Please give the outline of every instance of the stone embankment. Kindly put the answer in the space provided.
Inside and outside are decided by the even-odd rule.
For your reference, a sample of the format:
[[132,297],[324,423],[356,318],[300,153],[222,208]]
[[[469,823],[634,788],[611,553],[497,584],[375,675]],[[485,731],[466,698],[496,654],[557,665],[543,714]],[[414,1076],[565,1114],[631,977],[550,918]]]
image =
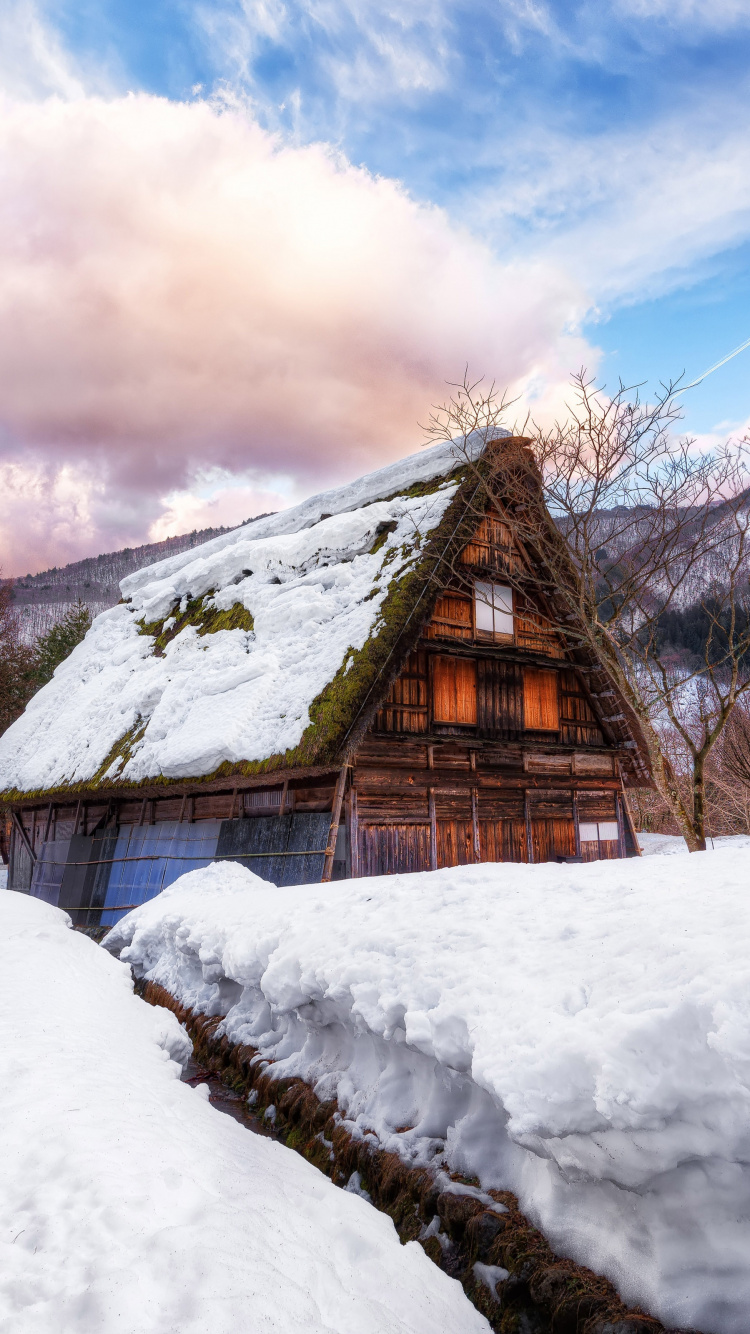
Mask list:
[[136,981],[137,992],[148,1002],[170,1008],[184,1024],[194,1044],[196,1059],[236,1092],[251,1099],[254,1114],[271,1119],[276,1137],[324,1172],[334,1183],[367,1194],[374,1206],[391,1216],[402,1242],[417,1240],[434,1263],[461,1282],[468,1296],[498,1334],[665,1334],[664,1326],[654,1318],[624,1305],[608,1281],[572,1261],[556,1257],[541,1233],[526,1220],[511,1192],[478,1190],[477,1183],[455,1177],[441,1180],[427,1169],[409,1167],[396,1154],[379,1149],[373,1138],[357,1139],[350,1134],[335,1102],[321,1102],[311,1087],[299,1078],[274,1079],[267,1061],[259,1061],[253,1047],[231,1044],[226,1036],[217,1036],[221,1016],[208,1017],[188,1010],[158,984]]

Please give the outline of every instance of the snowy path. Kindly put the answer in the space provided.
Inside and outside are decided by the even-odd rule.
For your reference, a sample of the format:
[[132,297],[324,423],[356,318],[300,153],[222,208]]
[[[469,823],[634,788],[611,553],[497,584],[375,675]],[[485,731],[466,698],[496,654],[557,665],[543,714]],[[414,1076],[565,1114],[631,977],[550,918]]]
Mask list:
[[284,1146],[252,1134],[208,1105],[204,1093],[179,1082],[180,1067],[169,1058],[186,1059],[189,1043],[173,1016],[134,997],[128,968],[66,926],[65,914],[25,895],[0,894],[3,960],[0,972],[0,1043],[5,1065],[0,1097],[3,1151],[0,1169],[0,1331],[4,1334],[269,1334],[487,1334],[488,1326],[456,1283],[433,1266],[416,1243],[401,1247],[391,1221],[352,1194],[345,1193]]
[[194,872],[122,921],[109,936],[129,963],[200,1013],[228,1015],[224,1027],[231,1039],[260,1049],[280,1076],[300,1075],[345,1110],[354,1134],[374,1129],[383,1145],[413,1163],[441,1161],[492,1188],[511,1189],[557,1250],[613,1279],[627,1303],[645,1305],[672,1327],[694,1327],[708,1334],[747,1334],[750,1296],[750,850],[740,841],[718,851],[579,865],[492,865],[277,890],[235,864]]

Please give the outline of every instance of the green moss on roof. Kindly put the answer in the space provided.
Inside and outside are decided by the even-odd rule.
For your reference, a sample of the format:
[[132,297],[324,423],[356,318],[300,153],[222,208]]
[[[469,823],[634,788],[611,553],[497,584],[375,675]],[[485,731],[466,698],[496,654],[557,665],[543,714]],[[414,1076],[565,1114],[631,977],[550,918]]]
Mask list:
[[195,626],[200,636],[215,633],[220,630],[235,630],[253,631],[253,615],[239,602],[232,605],[229,609],[219,610],[212,601],[216,590],[210,590],[206,595],[189,600],[181,612],[181,600],[177,600],[167,617],[150,623],[140,620],[136,622],[139,634],[154,637],[154,656],[163,656],[166,646],[188,626]]
[[88,785],[99,786],[111,767],[119,760],[118,771],[122,769],[132,756],[137,744],[144,736],[147,726],[147,720],[138,720],[112,747]]

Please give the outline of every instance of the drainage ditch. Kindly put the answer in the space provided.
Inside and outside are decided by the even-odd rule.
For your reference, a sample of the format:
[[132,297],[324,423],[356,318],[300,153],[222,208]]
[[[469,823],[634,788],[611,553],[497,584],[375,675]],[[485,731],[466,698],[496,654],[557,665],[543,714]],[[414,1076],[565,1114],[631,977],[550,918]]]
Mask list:
[[358,1191],[392,1218],[402,1242],[417,1240],[434,1263],[460,1282],[470,1300],[484,1314],[496,1334],[698,1334],[689,1330],[667,1330],[658,1320],[637,1309],[626,1307],[609,1281],[570,1260],[556,1256],[541,1233],[525,1219],[512,1192],[479,1190],[479,1182],[406,1166],[397,1155],[351,1137],[335,1102],[321,1102],[311,1087],[300,1078],[274,1079],[267,1061],[260,1062],[253,1047],[231,1044],[226,1036],[216,1036],[223,1017],[209,1017],[188,1010],[158,984],[135,979],[136,992],[146,1001],[172,1010],[184,1025],[194,1044],[194,1057],[183,1078],[192,1085],[207,1084],[210,1103],[256,1133],[272,1136],[306,1158],[337,1185]]

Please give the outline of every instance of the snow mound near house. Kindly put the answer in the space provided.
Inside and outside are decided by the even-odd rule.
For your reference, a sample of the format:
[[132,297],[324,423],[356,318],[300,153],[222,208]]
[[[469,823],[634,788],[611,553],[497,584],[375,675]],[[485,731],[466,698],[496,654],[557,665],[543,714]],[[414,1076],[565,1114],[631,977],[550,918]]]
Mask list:
[[567,866],[498,864],[278,890],[233,864],[193,872],[118,924],[107,940],[135,968],[199,1011],[225,1014],[229,1037],[260,1049],[279,1076],[298,1074],[314,1083],[322,1097],[337,1096],[355,1134],[374,1130],[384,1144],[414,1163],[432,1161],[480,1178],[483,1187],[510,1188],[559,1251],[611,1277],[627,1302],[643,1304],[669,1324],[717,1334],[747,1334],[750,1299],[750,854],[744,846],[709,853]]
[[82,935],[71,932],[67,915],[35,899],[8,892],[0,894],[3,965],[0,971],[0,1041],[5,1065],[0,1095],[3,1155],[0,1197],[0,1330],[7,1334],[235,1334],[244,1329],[279,1334],[478,1334],[490,1329],[457,1284],[433,1266],[417,1243],[401,1246],[391,1221],[354,1194],[340,1190],[300,1157],[274,1141],[257,1137],[213,1108],[178,1076],[192,1044],[170,1012],[147,1005],[133,995],[129,970]]
[[[425,540],[440,522],[459,485],[449,477],[464,459],[453,446],[440,445],[393,464],[338,490],[324,493],[280,514],[244,527],[126,577],[120,585],[126,602],[98,615],[86,637],[0,739],[0,790],[43,791],[100,778],[136,783],[151,777],[199,777],[215,772],[221,765],[263,760],[295,749],[309,725],[311,703],[382,628],[382,608],[389,590],[413,569]],[[252,628],[226,628],[202,635],[195,624],[185,625],[158,655],[145,626],[167,625],[201,598],[210,612],[227,612],[238,606],[252,618]],[[435,486],[425,494],[408,494],[415,483]]]

